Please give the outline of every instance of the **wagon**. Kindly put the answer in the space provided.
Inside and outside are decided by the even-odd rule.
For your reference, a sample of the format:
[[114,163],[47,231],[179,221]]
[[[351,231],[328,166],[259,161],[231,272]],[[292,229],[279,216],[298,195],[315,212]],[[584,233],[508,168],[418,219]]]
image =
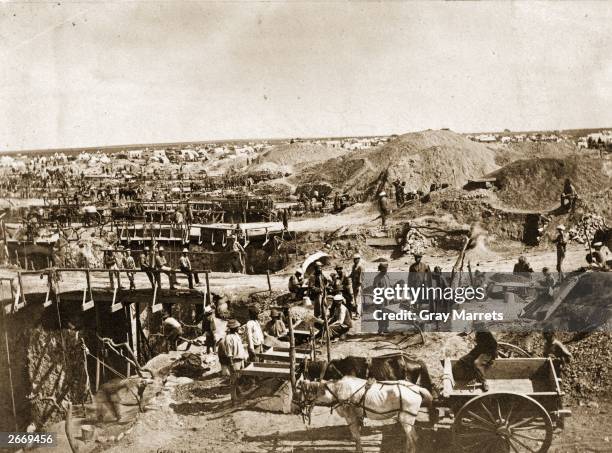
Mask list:
[[457,361],[446,358],[444,362],[444,378],[442,396],[434,402],[434,412],[425,412],[426,418],[420,417],[417,421],[424,422],[435,429],[448,428],[452,431],[453,445],[456,452],[541,453],[550,449],[554,428],[563,428],[563,418],[572,414],[569,410],[563,409],[560,382],[551,358],[512,358],[496,360],[488,370],[486,376],[490,391],[484,392],[481,386],[453,379],[452,366]]

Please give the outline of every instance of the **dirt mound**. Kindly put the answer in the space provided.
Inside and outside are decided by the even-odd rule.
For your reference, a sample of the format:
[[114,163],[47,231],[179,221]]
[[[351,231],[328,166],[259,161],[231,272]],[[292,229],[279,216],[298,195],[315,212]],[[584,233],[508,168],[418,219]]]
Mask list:
[[[499,149],[496,159],[496,163],[502,167],[516,160],[538,158],[551,158],[568,157],[578,152],[574,144],[566,141],[560,142],[531,142],[511,143],[504,147]],[[584,155],[584,151],[580,152]]]
[[293,143],[276,146],[265,153],[257,160],[258,165],[263,165],[272,163],[281,166],[293,166],[301,164],[317,162],[328,160],[345,154],[347,150],[343,148],[334,148],[320,145],[301,143]]
[[531,210],[548,209],[559,205],[561,193],[565,179],[569,178],[575,186],[579,196],[589,200],[589,195],[603,190],[612,184],[612,173],[607,169],[604,160],[575,156],[567,158],[549,158],[520,160],[509,164],[490,175],[497,178],[500,189],[497,197],[511,207]]
[[495,149],[472,141],[461,135],[450,131],[430,131],[405,134],[379,148],[358,151],[311,167],[299,175],[302,182],[309,182],[313,180],[326,181],[337,187],[343,187],[354,195],[373,194],[383,173],[387,172],[387,188],[390,188],[390,183],[397,178],[405,180],[409,189],[428,191],[431,184],[435,182],[449,184],[456,187],[462,186],[468,179],[480,177],[496,169],[495,159],[496,153]]

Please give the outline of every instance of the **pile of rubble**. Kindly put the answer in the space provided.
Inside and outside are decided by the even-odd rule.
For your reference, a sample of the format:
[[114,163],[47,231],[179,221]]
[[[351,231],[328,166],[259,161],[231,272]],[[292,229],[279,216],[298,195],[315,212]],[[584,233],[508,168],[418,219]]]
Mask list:
[[579,222],[569,230],[570,239],[582,244],[592,241],[597,231],[606,229],[605,219],[600,215],[592,213],[588,213],[583,215]]
[[566,369],[562,378],[563,390],[573,399],[580,403],[585,403],[602,399],[610,399],[612,395],[612,351],[610,347],[612,336],[609,332],[594,332],[580,340],[567,344],[573,355],[573,360]]

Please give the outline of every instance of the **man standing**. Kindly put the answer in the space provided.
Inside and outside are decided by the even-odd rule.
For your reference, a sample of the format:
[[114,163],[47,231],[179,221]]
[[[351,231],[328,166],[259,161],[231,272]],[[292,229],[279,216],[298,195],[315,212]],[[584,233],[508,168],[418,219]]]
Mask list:
[[559,282],[563,281],[564,277],[563,272],[563,262],[565,258],[567,244],[568,240],[566,235],[564,232],[566,228],[562,225],[557,225],[557,236],[552,242],[556,244],[557,258],[557,262],[556,267],[559,277]]
[[140,255],[139,258],[141,270],[145,271],[145,273],[149,280],[152,287],[154,287],[154,278],[150,268],[152,268],[149,254],[150,250],[148,246],[145,246],[143,251]]
[[246,324],[247,348],[250,361],[253,362],[259,361],[257,354],[263,352],[264,335],[258,319],[259,312],[254,307],[249,310],[249,320]]
[[240,336],[238,332],[241,324],[235,319],[230,319],[227,324],[228,332],[224,339],[220,340],[223,346],[223,351],[226,358],[227,368],[229,372],[231,388],[231,399],[233,404],[237,404],[239,396],[237,384],[240,370],[244,367],[244,361],[247,355]]
[[390,213],[389,204],[386,192],[383,191],[379,193],[379,206],[380,216],[382,223],[382,224],[383,229],[386,225],[386,220],[388,216]]
[[[123,267],[126,269],[135,269],[136,267],[135,261],[130,251],[132,250],[128,249],[125,251],[125,255],[123,259]],[[130,283],[130,290],[136,289],[134,281],[134,272],[127,272],[127,276]]]
[[353,303],[353,291],[352,284],[351,280],[349,276],[345,274],[344,269],[340,264],[335,266],[336,273],[336,277],[332,283],[332,287],[334,291],[334,294],[340,294],[343,296],[345,303],[347,307],[352,307]]
[[106,250],[104,257],[104,267],[110,270],[109,275],[111,289],[115,288],[114,280],[116,277],[117,281],[118,287],[121,288],[120,276],[116,269],[118,269],[117,260],[112,251],[113,250]]
[[185,247],[182,251],[182,255],[179,260],[179,267],[181,272],[187,276],[188,280],[189,288],[193,290],[193,284],[195,278],[195,284],[199,284],[199,277],[197,273],[192,271],[192,267],[188,254],[189,250]]
[[[413,254],[415,262],[409,267],[408,284],[409,287],[416,288],[424,284],[425,288],[432,287],[432,276],[430,267],[426,264],[422,262],[423,253],[417,252]],[[428,302],[428,301],[427,297],[415,302],[422,303]]]
[[354,313],[355,317],[361,316],[362,310],[361,292],[362,290],[365,269],[361,261],[361,257],[359,253],[355,253],[353,256],[353,265],[349,276],[351,280],[352,286],[353,298],[354,302],[353,305],[355,309]]
[[318,318],[322,316],[322,310],[327,308],[324,305],[326,294],[326,289],[328,281],[322,271],[322,263],[318,261],[315,264],[314,274],[310,277],[308,286],[309,288],[310,296],[314,302],[314,316]]

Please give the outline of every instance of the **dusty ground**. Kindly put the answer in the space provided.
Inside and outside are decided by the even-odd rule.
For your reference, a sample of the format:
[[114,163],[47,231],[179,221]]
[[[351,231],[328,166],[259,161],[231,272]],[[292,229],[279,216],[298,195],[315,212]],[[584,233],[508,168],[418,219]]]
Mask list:
[[[96,450],[117,453],[128,451],[139,453],[164,451],[169,452],[340,452],[354,451],[354,446],[342,419],[325,408],[315,408],[310,426],[305,426],[298,415],[285,415],[249,409],[247,404],[235,409],[230,407],[227,384],[216,375],[211,374],[190,384],[164,388],[156,404],[158,408],[141,415],[132,432],[120,441],[113,444],[99,445]],[[607,452],[612,451],[612,424],[609,417],[612,405],[609,400],[593,404],[573,407],[574,416],[567,420],[565,430],[555,433],[552,452],[558,453]],[[363,430],[364,450],[370,452],[397,452],[403,447],[403,436],[399,427],[392,422],[367,422]],[[414,355],[427,358],[434,376],[441,374],[441,369],[431,351],[446,348],[454,354],[460,353],[468,347],[466,340],[454,334],[430,334],[427,347],[415,346],[406,350]],[[343,355],[349,353],[384,353],[395,349],[392,342],[381,341],[380,336],[364,339],[355,339],[334,345],[333,355]],[[419,430],[419,452],[451,452],[448,433]]]

